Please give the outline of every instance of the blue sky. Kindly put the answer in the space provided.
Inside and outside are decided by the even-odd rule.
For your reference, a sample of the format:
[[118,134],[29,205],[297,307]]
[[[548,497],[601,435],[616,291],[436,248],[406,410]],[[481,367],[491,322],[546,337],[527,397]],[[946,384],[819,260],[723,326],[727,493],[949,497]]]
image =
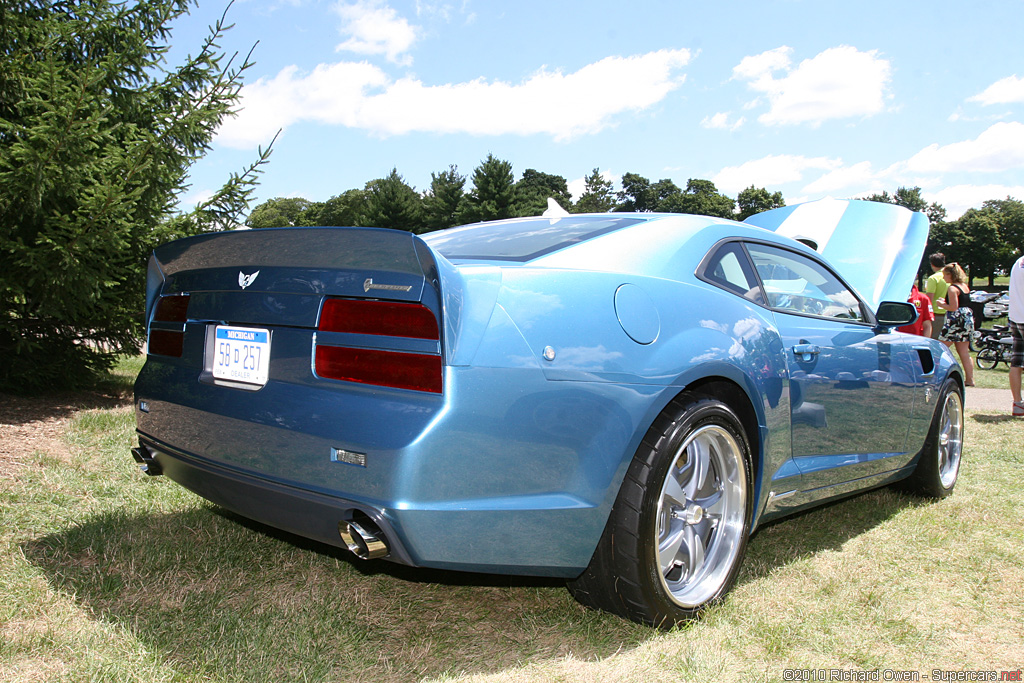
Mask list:
[[[236,0],[227,17],[236,25],[220,43],[224,51],[245,53],[257,41],[238,116],[222,125],[210,154],[194,167],[183,206],[207,195],[250,161],[281,130],[255,197],[299,196],[320,201],[388,174],[393,167],[417,190],[426,190],[432,174],[455,164],[467,177],[489,153],[511,162],[517,179],[529,168],[566,177],[572,190],[582,190],[582,178],[596,167],[616,183],[625,171],[684,185],[689,178],[709,178],[730,197],[751,185],[782,192],[788,203],[830,196],[843,198],[920,185],[927,200],[940,202],[954,218],[987,199],[1024,196],[1024,1],[962,2],[902,0],[843,2],[824,0],[573,2],[484,2],[480,0]],[[195,48],[227,3],[200,0],[200,6],[174,25],[171,59]]]

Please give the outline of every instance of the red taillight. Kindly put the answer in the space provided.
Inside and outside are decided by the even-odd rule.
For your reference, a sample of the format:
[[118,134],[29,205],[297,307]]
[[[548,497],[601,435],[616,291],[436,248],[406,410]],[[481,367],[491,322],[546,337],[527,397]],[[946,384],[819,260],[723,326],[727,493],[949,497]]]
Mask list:
[[437,393],[442,392],[442,364],[440,356],[399,352],[341,347],[317,346],[315,361],[317,375],[322,377],[359,383]]
[[[423,353],[406,350],[372,349],[325,345],[319,337],[314,360],[315,370],[318,376],[331,379],[435,393],[442,393],[443,364],[439,348]],[[422,304],[412,303],[340,299],[326,299],[323,306],[318,327],[319,332],[341,333],[404,338],[440,342],[438,323],[433,312]]]
[[177,357],[181,357],[183,353],[184,329],[190,297],[188,294],[164,296],[157,300],[152,323],[171,323],[171,325],[155,326],[151,325],[148,342],[148,353]]
[[422,304],[378,301],[367,301],[343,299],[328,299],[324,302],[318,329],[324,331],[391,336],[435,340],[439,339],[437,322],[432,312]]
[[188,294],[184,295],[163,296],[157,302],[153,320],[157,321],[166,322],[177,322],[184,323],[187,319],[187,313],[190,297]]
[[159,329],[154,329],[150,332],[148,344],[148,353],[177,357],[181,357],[183,353],[183,342],[184,336],[183,332]]

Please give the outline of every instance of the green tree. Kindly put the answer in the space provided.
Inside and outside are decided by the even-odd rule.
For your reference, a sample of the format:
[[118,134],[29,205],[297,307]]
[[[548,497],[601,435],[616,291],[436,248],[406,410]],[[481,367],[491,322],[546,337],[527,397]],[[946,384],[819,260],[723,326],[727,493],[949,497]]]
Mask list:
[[781,192],[770,193],[764,188],[756,188],[752,185],[740,192],[737,199],[738,214],[735,219],[742,221],[751,216],[765,211],[786,206]]
[[495,158],[491,153],[487,157],[473,172],[473,189],[468,193],[459,210],[459,223],[466,223],[505,218],[514,217],[515,187],[512,163]]
[[365,208],[366,198],[364,190],[350,189],[323,202],[315,203],[305,212],[304,217],[306,224],[316,226],[355,226],[360,225]]
[[314,203],[304,198],[286,198],[278,197],[266,201],[256,206],[249,215],[245,222],[246,226],[253,228],[294,227],[310,225],[313,223],[306,223],[307,213]]
[[464,187],[467,178],[460,174],[455,165],[451,165],[446,171],[431,174],[431,187],[423,197],[424,221],[427,231],[442,229],[454,226],[458,223],[459,210],[465,196]]
[[422,232],[424,228],[421,197],[393,168],[387,177],[370,181],[366,184],[364,212],[360,219],[362,226],[387,228],[417,232]]
[[527,169],[520,180],[515,186],[516,198],[515,213],[520,216],[538,216],[547,209],[547,198],[554,198],[562,208],[569,208],[572,203],[571,195],[568,189],[567,181],[564,177],[541,172],[531,169]]
[[993,282],[994,274],[999,267],[1002,254],[1005,249],[999,238],[999,223],[995,212],[989,209],[972,209],[965,212],[956,222],[958,231],[961,237],[959,244],[955,244],[954,259],[947,253],[947,263],[953,260],[959,261],[969,273],[969,285],[973,286],[973,279],[986,276],[990,284]]
[[725,218],[735,218],[735,201],[719,192],[712,181],[700,179],[689,179],[685,191],[677,195],[673,195],[662,203],[662,210],[691,214],[713,216]]
[[576,213],[604,213],[612,210],[615,205],[615,196],[612,189],[612,182],[603,178],[599,169],[595,167],[590,175],[586,176],[584,192],[571,210]]
[[900,186],[892,196],[885,191],[880,194],[871,195],[865,200],[895,204],[911,210],[925,213],[931,223],[938,223],[945,220],[946,210],[940,205],[934,202],[930,204],[922,197],[920,187],[907,188]]
[[191,0],[141,0],[129,3],[100,0],[76,3],[51,0],[6,0],[0,4],[0,356],[0,388],[24,390],[81,385],[92,381],[95,372],[109,367],[118,352],[134,352],[142,341],[146,256],[156,243],[175,236],[237,225],[267,152],[261,151],[255,164],[232,176],[216,195],[187,215],[171,217],[191,165],[208,151],[214,132],[235,103],[248,59],[234,65],[216,46],[225,28],[222,17],[193,56],[174,68],[164,62],[170,23],[188,11]]
[[627,171],[622,177],[621,181],[622,189],[616,195],[618,203],[614,210],[620,212],[648,212],[656,210],[657,201],[648,178]]
[[[1005,200],[988,200],[983,203],[983,210],[990,212],[994,217],[998,225],[1000,249],[997,258],[997,269],[1007,273],[1024,249],[1024,202],[1007,196]],[[994,283],[990,280],[990,285]]]

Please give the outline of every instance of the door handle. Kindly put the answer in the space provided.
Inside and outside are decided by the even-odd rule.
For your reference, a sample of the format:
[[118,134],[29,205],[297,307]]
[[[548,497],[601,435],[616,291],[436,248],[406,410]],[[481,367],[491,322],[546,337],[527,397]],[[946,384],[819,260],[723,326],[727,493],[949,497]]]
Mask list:
[[803,343],[794,345],[793,350],[794,355],[800,362],[812,362],[820,352],[820,348],[818,345],[806,343]]

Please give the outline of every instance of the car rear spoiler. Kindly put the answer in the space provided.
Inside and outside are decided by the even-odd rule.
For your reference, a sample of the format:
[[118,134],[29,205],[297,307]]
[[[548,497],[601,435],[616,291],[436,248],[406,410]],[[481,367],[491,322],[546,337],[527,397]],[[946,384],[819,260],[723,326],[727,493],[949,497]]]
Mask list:
[[402,301],[422,301],[428,289],[437,290],[438,280],[434,255],[424,242],[412,233],[389,229],[324,227],[320,228],[284,228],[241,230],[204,234],[180,240],[158,247],[151,257],[147,290],[147,317],[157,295],[198,290],[232,292],[247,289],[251,292],[269,292],[383,299]]

